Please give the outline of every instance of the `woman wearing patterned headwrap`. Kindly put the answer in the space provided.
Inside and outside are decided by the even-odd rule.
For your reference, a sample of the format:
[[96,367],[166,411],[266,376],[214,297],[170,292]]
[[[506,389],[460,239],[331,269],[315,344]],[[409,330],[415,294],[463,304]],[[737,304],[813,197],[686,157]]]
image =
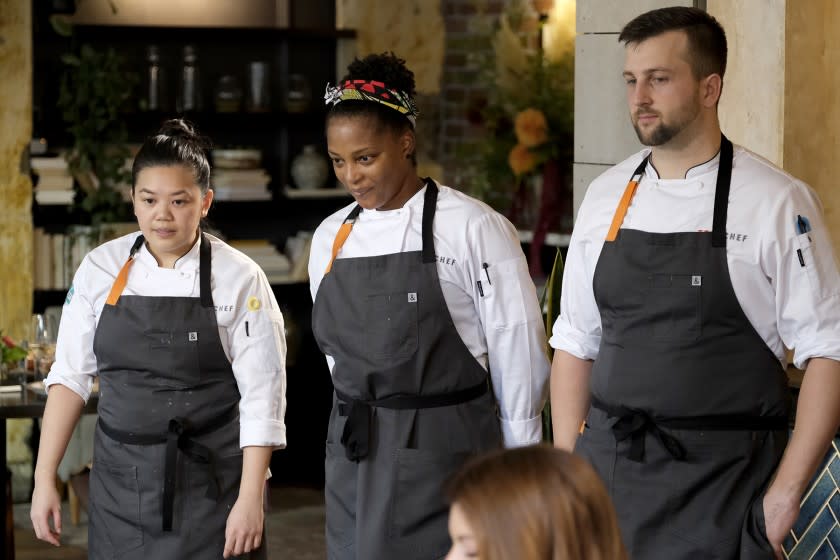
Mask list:
[[544,403],[549,366],[544,351],[545,336],[535,291],[514,227],[486,205],[433,180],[417,177],[415,123],[417,117],[413,73],[392,53],[355,60],[339,85],[327,88],[327,145],[336,175],[356,201],[324,220],[314,234],[309,269],[314,306],[313,331],[330,367],[335,389],[326,447],[327,556],[332,559],[437,559],[448,551],[447,510],[440,485],[469,455],[491,448],[532,444],[541,440],[540,412]]

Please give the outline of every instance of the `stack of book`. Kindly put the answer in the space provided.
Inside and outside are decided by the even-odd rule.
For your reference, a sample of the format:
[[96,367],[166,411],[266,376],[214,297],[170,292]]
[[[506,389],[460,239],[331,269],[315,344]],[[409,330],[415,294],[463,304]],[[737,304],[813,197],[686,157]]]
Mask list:
[[261,267],[270,284],[288,282],[292,266],[288,258],[277,250],[268,240],[259,239],[257,240],[241,240],[229,241],[230,245],[245,254],[253,260]]
[[211,185],[214,191],[214,200],[271,200],[271,194],[267,187],[271,178],[263,168],[245,169],[225,169],[215,168],[212,174]]
[[91,226],[71,226],[66,233],[48,233],[42,228],[34,228],[33,251],[33,277],[34,289],[43,290],[63,290],[69,288],[76,270],[87,253],[99,244],[99,231]]
[[69,172],[66,160],[61,156],[34,156],[29,159],[33,171],[37,176],[37,181],[35,189],[35,198],[38,204],[45,205],[72,204],[74,198],[73,179]]

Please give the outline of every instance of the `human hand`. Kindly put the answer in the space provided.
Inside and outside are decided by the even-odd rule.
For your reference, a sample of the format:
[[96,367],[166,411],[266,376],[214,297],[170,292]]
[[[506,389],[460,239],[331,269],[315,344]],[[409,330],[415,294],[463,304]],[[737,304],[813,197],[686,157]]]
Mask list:
[[232,508],[227,520],[225,535],[225,544],[223,557],[228,558],[250,552],[259,548],[261,544],[264,520],[263,504],[261,496],[254,498],[240,495]]
[[[56,546],[60,546],[61,523],[61,499],[54,484],[42,482],[40,484],[36,482],[32,497],[30,517],[37,538]],[[53,528],[49,525],[52,518]]]
[[768,541],[772,548],[777,559],[782,560],[782,544],[789,533],[800,512],[800,497],[792,493],[776,490],[771,486],[767,491],[763,499],[763,507],[765,522],[765,530]]

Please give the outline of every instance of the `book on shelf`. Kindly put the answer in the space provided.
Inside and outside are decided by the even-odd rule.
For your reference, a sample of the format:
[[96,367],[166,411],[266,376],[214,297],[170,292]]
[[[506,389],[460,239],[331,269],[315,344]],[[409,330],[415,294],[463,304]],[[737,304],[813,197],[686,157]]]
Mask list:
[[63,156],[60,155],[56,156],[30,156],[30,166],[36,174],[61,173],[68,173],[68,165]]
[[214,169],[211,176],[211,183],[213,188],[220,187],[233,187],[252,186],[256,185],[261,186],[266,186],[270,182],[271,178],[264,169]]
[[69,229],[67,234],[56,234],[48,233],[42,228],[33,228],[33,282],[35,290],[63,290],[69,287],[77,269],[88,252],[94,248],[99,242],[98,235],[91,226],[74,226]]
[[239,201],[270,200],[272,197],[271,192],[264,186],[256,186],[254,187],[238,187],[234,188],[220,187],[213,187],[214,195],[214,200],[225,201]]
[[292,268],[291,263],[287,256],[278,251],[276,247],[267,240],[263,239],[256,240],[236,240],[228,241],[230,246],[240,251],[249,257],[262,269],[270,283],[285,280],[288,276]]
[[75,193],[73,190],[43,190],[37,189],[34,194],[36,202],[40,205],[62,205],[73,204]]

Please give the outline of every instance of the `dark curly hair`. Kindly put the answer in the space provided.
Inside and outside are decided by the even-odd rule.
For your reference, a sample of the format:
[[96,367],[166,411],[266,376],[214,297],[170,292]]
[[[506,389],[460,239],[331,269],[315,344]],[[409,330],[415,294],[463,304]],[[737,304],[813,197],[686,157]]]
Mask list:
[[[398,90],[407,94],[413,98],[416,96],[414,74],[405,66],[405,60],[400,58],[392,52],[377,54],[372,54],[360,59],[356,58],[348,67],[347,73],[340,81],[351,80],[375,80],[383,82],[389,89]],[[412,127],[410,121],[403,115],[396,111],[378,103],[359,100],[348,100],[331,106],[327,114],[326,125],[329,126],[330,120],[336,117],[368,117],[373,118],[380,128],[384,127],[392,131],[396,134],[401,134]]]
[[207,156],[207,151],[210,147],[209,140],[197,133],[193,125],[184,119],[170,119],[163,124],[157,134],[147,138],[135,157],[132,167],[132,194],[139,174],[145,168],[152,167],[181,165],[191,169],[196,183],[201,190],[202,194],[206,193],[210,187],[210,166]]

